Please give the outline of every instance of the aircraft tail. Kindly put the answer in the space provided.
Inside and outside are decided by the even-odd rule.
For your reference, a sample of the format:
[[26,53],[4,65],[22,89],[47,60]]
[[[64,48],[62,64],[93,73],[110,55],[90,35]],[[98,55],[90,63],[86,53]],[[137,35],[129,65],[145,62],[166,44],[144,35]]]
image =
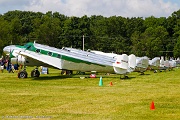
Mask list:
[[115,63],[113,63],[114,72],[117,74],[123,74],[127,73],[128,65],[128,56],[125,54],[121,54],[123,55],[117,55],[117,59],[116,59]]
[[160,62],[160,67],[165,67],[165,62],[163,57],[161,57]]
[[129,62],[129,67],[133,69],[135,69],[136,65],[136,56],[133,54],[132,54],[128,56]]

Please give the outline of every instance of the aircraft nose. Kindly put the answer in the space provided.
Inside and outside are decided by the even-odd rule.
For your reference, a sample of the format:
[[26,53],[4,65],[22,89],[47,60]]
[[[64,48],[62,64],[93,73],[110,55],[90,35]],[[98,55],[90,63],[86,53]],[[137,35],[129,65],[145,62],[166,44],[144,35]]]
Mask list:
[[3,51],[5,54],[9,54],[10,53],[10,49],[9,46],[7,46],[3,48]]
[[14,46],[7,46],[3,48],[3,52],[6,54],[8,54],[12,51]]

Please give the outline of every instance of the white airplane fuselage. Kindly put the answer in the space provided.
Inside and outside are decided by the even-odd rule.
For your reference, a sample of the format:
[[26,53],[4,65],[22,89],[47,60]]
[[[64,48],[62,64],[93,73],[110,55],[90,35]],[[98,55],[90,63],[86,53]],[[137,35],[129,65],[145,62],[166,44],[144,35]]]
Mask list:
[[[8,46],[3,49],[4,53],[8,54],[12,54],[13,58],[11,58],[11,60],[12,64],[16,64],[28,66],[49,66],[54,67],[58,69],[74,70],[86,72],[87,71],[92,71],[109,73],[126,74],[128,68],[122,67],[123,65],[128,63],[128,60],[126,61],[123,56],[119,55],[120,61],[117,61],[117,59],[103,55],[101,55],[85,51],[78,50],[76,49],[72,50],[64,49],[59,49],[52,47],[44,45],[38,44],[29,44],[29,46],[23,47],[18,47],[14,45]],[[119,64],[114,64],[116,62]]]

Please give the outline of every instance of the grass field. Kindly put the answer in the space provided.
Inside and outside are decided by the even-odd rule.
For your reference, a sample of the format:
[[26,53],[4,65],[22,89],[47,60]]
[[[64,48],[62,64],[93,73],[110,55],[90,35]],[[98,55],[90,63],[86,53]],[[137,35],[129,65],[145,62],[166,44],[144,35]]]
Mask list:
[[[5,71],[4,73],[0,73],[0,117],[6,119],[29,119],[34,120],[38,119],[53,120],[59,119],[72,120],[180,120],[180,69],[176,69],[173,71],[154,73],[151,71],[147,71],[144,76],[137,73],[129,74],[130,79],[120,80],[119,75],[111,75],[107,76],[102,74],[97,75],[97,78],[90,78],[80,79],[79,77],[84,75],[61,76],[59,70],[50,69],[50,75],[43,75],[38,78],[34,79],[30,78],[24,79],[18,79],[16,73],[8,73]],[[150,105],[153,100],[155,104],[155,110],[150,110]],[[100,76],[102,76],[103,82],[103,86],[99,87],[99,82]],[[32,68],[27,68],[28,71],[32,70]],[[112,80],[113,86],[109,85]]]

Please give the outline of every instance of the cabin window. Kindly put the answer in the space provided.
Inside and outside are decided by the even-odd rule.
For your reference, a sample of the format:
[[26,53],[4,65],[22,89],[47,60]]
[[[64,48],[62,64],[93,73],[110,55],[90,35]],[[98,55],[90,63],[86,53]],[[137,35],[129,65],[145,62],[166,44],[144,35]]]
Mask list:
[[48,52],[48,55],[51,56],[52,56],[52,52]]
[[36,52],[39,53],[40,53],[40,49],[36,49]]
[[59,54],[58,53],[57,58],[61,58],[61,55]]

